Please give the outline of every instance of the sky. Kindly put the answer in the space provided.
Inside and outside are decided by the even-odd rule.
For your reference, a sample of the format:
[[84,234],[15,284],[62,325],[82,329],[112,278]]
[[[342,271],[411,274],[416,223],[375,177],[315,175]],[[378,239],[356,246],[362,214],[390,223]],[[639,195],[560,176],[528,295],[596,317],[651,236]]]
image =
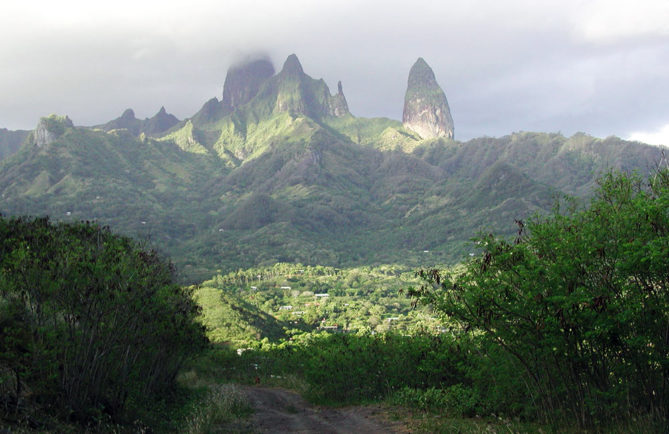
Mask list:
[[308,75],[325,80],[333,93],[340,79],[351,111],[355,116],[401,118],[408,71],[418,57],[423,57],[432,68],[449,101],[458,140],[484,136],[498,137],[518,131],[560,132],[568,136],[580,131],[599,137],[615,136],[669,146],[669,0],[544,0],[540,1],[500,0],[437,1],[313,0],[208,0],[170,1],[116,0],[112,2],[65,0],[56,1],[6,0],[0,15],[0,128],[33,129],[41,116],[53,113],[69,116],[76,125],[98,125],[119,116],[127,108],[133,108],[138,118],[152,117],[162,106],[182,120],[191,116],[211,97],[221,98],[227,68],[239,61],[261,55],[269,55],[278,71],[287,56],[296,53]]

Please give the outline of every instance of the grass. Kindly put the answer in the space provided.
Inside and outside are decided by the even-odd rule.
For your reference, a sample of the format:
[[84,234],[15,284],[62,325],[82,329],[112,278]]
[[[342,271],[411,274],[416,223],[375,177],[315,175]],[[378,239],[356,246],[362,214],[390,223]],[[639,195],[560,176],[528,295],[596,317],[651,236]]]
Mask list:
[[207,386],[208,390],[204,398],[199,402],[197,407],[186,421],[184,428],[184,432],[190,434],[201,434],[215,432],[218,426],[234,420],[243,418],[247,416],[252,412],[251,407],[246,397],[237,385],[230,384],[215,384]]

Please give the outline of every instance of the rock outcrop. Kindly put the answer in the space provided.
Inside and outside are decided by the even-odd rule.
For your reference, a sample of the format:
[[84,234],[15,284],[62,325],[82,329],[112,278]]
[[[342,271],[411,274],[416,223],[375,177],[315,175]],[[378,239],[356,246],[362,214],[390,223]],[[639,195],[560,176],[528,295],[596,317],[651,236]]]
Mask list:
[[33,140],[35,146],[40,147],[47,146],[51,144],[64,134],[67,128],[72,128],[73,124],[69,117],[65,116],[50,115],[50,116],[41,118],[37,126],[34,131]]
[[273,76],[275,72],[273,64],[267,59],[259,59],[231,67],[227,73],[224,85],[223,96],[221,103],[224,111],[228,113],[234,109],[249,102],[258,92],[262,84],[268,79]]
[[338,91],[337,95],[331,95],[328,86],[322,79],[316,80],[305,74],[296,54],[291,54],[285,62],[281,71],[275,78],[275,83],[269,87],[277,89],[275,111],[302,114],[315,118],[320,118],[324,116],[331,116],[340,117],[349,114],[347,103],[342,88],[341,82],[338,83]]
[[313,103],[314,96],[304,81],[306,77],[300,62],[295,54],[291,54],[285,61],[282,69],[275,78],[276,86],[271,86],[276,88],[276,99],[274,111],[281,112],[289,112],[297,114],[305,114],[311,116],[317,115],[320,110]]
[[433,71],[423,59],[419,58],[410,70],[403,112],[403,126],[417,133],[422,139],[441,137],[454,138],[454,126],[446,96],[437,82]]
[[151,118],[145,120],[142,125],[142,132],[150,136],[160,134],[167,131],[175,125],[179,123],[179,121],[174,115],[167,113],[164,107],[161,107],[158,113]]
[[126,109],[120,117],[96,127],[108,131],[119,129],[125,129],[134,135],[138,136],[143,133],[150,136],[158,135],[168,130],[180,122],[174,115],[167,113],[163,106],[158,113],[151,118],[147,118],[143,120],[137,119],[132,109]]
[[273,64],[265,58],[230,67],[226,77],[223,93],[223,99],[219,102],[215,97],[208,101],[202,107],[191,119],[196,127],[203,128],[233,113],[236,119],[243,119],[250,115],[252,119],[263,119],[279,112],[287,112],[297,115],[305,115],[317,119],[326,116],[340,117],[349,114],[347,102],[342,90],[341,82],[338,86],[338,94],[331,95],[328,87],[323,80],[315,80],[306,74],[296,54],[290,54],[280,70],[275,76]]
[[133,110],[129,108],[123,112],[121,116],[101,126],[102,130],[108,131],[116,129],[126,129],[130,132],[135,135],[139,135],[141,131],[142,121],[136,118]]
[[339,117],[345,116],[350,113],[348,107],[346,99],[344,95],[341,80],[338,83],[338,93],[331,97],[330,104],[330,108],[329,112],[330,116]]

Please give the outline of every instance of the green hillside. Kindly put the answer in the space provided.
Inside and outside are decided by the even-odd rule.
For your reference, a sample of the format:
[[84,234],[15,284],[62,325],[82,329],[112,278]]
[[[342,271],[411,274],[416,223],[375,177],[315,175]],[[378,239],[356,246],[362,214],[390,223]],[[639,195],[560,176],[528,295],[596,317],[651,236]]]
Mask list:
[[[138,129],[132,111],[114,121],[121,129],[76,128],[67,117],[47,116],[25,139],[20,150],[0,163],[0,212],[11,215],[49,215],[57,221],[95,220],[118,231],[147,241],[174,259],[184,282],[199,282],[214,274],[282,261],[343,267],[399,263],[411,266],[459,262],[471,251],[469,240],[479,231],[513,227],[512,222],[550,209],[557,195],[589,196],[598,175],[611,168],[646,173],[661,160],[661,149],[612,137],[601,140],[580,133],[568,138],[558,134],[522,132],[498,138],[485,137],[463,142],[447,139],[423,140],[396,120],[356,118],[348,112],[342,90],[332,96],[326,84],[305,74],[295,55],[290,57],[280,72],[271,76],[272,66],[253,64],[242,69],[224,92],[228,100],[210,99],[196,115],[159,135],[149,136]],[[243,81],[246,73],[253,77],[251,88]],[[169,116],[161,110],[160,119]]]
[[8,157],[17,151],[23,141],[29,133],[29,131],[17,130],[19,131],[11,131],[4,128],[0,128],[0,160]]

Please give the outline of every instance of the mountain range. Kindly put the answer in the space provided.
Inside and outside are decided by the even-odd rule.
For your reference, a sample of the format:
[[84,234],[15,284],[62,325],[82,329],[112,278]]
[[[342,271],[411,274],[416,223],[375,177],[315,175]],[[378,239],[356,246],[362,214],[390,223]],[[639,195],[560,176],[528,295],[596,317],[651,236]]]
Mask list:
[[341,82],[333,94],[325,82],[306,75],[296,55],[289,55],[278,74],[269,60],[259,59],[230,68],[226,77],[221,98],[210,98],[194,116],[181,121],[162,108],[153,118],[139,120],[130,108],[113,121],[92,127],[75,126],[67,116],[44,116],[32,132],[0,132],[0,213],[46,215],[58,220],[96,220],[118,231],[144,239],[172,257],[186,282],[200,281],[216,272],[282,261],[339,266],[398,263],[414,266],[458,262],[474,251],[469,239],[480,230],[511,233],[514,220],[550,209],[559,195],[589,196],[598,175],[612,168],[647,173],[663,158],[659,148],[611,137],[602,140],[580,133],[568,138],[558,133],[517,132],[500,138],[483,137],[463,142],[455,140],[454,124],[447,98],[426,61],[420,57],[409,72],[402,122],[385,118],[359,118],[350,113]]

